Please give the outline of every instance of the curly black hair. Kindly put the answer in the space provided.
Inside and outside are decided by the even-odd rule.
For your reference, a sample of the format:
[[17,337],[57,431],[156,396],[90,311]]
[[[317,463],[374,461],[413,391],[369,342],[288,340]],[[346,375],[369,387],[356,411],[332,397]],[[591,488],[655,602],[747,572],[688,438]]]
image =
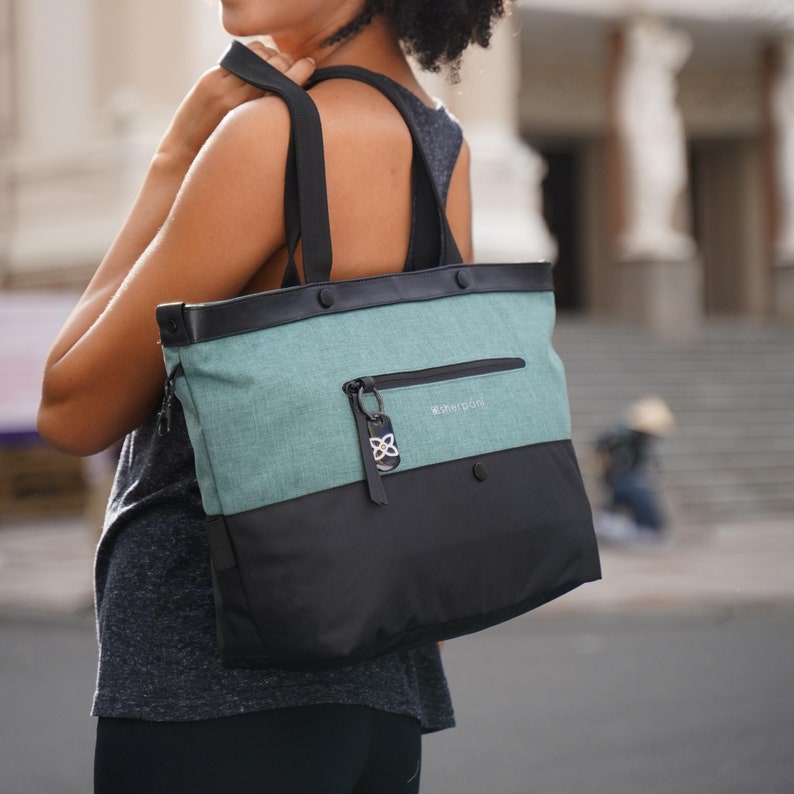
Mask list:
[[380,14],[387,18],[407,53],[413,56],[425,70],[436,72],[446,66],[454,76],[457,72],[462,54],[471,43],[487,48],[490,40],[493,21],[506,13],[508,0],[367,0],[362,12],[327,41],[326,45],[336,43],[354,35],[371,22],[374,17]]

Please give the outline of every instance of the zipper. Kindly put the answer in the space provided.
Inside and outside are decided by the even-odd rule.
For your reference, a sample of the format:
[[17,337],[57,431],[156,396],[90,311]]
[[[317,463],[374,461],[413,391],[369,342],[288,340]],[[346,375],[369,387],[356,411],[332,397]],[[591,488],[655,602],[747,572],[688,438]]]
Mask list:
[[378,390],[416,385],[511,370],[525,367],[525,361],[521,358],[497,358],[495,359],[484,359],[407,372],[385,374],[357,379],[366,382],[370,387],[364,391]]
[[167,377],[164,384],[164,394],[160,410],[157,417],[157,430],[158,436],[163,437],[170,432],[171,422],[171,416],[175,387],[174,381],[178,376],[182,375],[184,371],[180,361]]
[[[426,384],[523,368],[526,362],[521,358],[506,358],[484,359],[419,370],[360,377],[347,381],[342,388],[348,397],[356,424],[370,498],[376,504],[388,504],[381,474],[395,469],[401,461],[391,420],[386,413],[381,390]],[[377,402],[377,409],[371,412],[365,405],[364,398],[365,394],[372,394]]]

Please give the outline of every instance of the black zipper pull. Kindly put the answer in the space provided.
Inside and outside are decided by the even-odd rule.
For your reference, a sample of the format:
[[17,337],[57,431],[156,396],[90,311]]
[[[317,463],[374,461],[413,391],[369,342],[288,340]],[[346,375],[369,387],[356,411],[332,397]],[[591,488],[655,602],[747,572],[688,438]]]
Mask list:
[[[376,504],[384,505],[388,503],[380,472],[391,471],[399,464],[400,460],[391,420],[383,411],[383,404],[381,396],[370,379],[359,379],[345,384],[343,388],[350,401],[359,436],[360,447],[370,498]],[[376,413],[369,413],[363,403],[363,396],[366,390],[375,394],[379,409]]]
[[180,362],[168,376],[164,385],[164,394],[160,410],[157,419],[157,430],[158,436],[163,437],[170,432],[171,422],[171,414],[175,388],[174,383],[175,379],[184,372]]

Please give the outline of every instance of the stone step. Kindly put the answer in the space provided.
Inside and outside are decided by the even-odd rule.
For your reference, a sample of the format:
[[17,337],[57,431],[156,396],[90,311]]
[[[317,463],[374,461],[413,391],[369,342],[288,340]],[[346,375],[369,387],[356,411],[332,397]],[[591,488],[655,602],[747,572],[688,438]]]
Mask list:
[[774,385],[780,388],[794,385],[794,377],[791,373],[780,370],[778,365],[765,368],[752,362],[743,365],[739,362],[735,363],[736,371],[710,367],[705,363],[694,363],[690,369],[674,361],[664,368],[659,361],[654,367],[634,366],[624,360],[612,361],[606,358],[599,358],[597,364],[590,359],[587,366],[577,366],[566,357],[564,367],[567,380],[572,391],[578,385],[597,386],[602,389],[611,387],[616,391],[629,385],[638,386],[652,384],[681,390],[685,394],[694,389],[699,390],[716,383],[745,393],[760,394],[765,390],[761,386]]
[[[580,340],[573,335],[567,338],[553,337],[552,346],[563,359],[586,364],[592,357],[627,361],[635,365],[647,367],[654,362],[678,362],[683,368],[707,357],[712,366],[730,368],[732,363],[750,359],[760,348],[779,359],[791,356],[791,348],[794,336],[777,340],[759,340],[748,344],[723,346],[705,341],[696,342],[686,347],[661,346],[640,337],[633,339],[584,339]],[[759,366],[764,367],[763,362],[755,362]]]
[[670,390],[671,395],[676,394],[683,396],[702,393],[717,386],[738,396],[759,396],[767,393],[790,394],[794,383],[794,379],[779,377],[779,373],[749,373],[745,371],[737,373],[710,372],[701,368],[688,372],[681,370],[665,372],[657,370],[647,373],[640,371],[622,371],[619,366],[611,367],[608,361],[592,371],[566,369],[566,378],[571,394],[582,388],[595,389],[611,394],[620,392],[627,387],[651,386]]
[[599,357],[597,364],[591,359],[586,365],[578,366],[566,356],[564,363],[566,377],[570,384],[583,383],[604,386],[612,385],[653,383],[671,387],[702,386],[716,380],[729,386],[759,391],[760,385],[769,383],[791,386],[794,382],[792,375],[779,369],[779,365],[760,365],[753,361],[745,365],[735,361],[736,371],[710,366],[705,362],[695,362],[689,367],[681,366],[680,362],[672,362],[665,366],[659,361],[653,368],[642,365],[635,366],[624,360],[611,361],[605,357]]
[[[791,425],[783,425],[773,422],[764,424],[759,421],[744,423],[738,420],[711,424],[684,422],[678,414],[678,426],[664,443],[665,447],[674,448],[696,444],[722,440],[736,446],[736,452],[741,451],[743,445],[754,447],[759,444],[766,444],[769,440],[778,441],[793,438],[794,430]],[[573,432],[574,437],[586,442],[594,439],[603,431],[611,427],[613,423],[607,422],[584,423],[578,415],[577,422]]]
[[664,470],[679,473],[683,477],[699,476],[701,472],[719,470],[734,478],[739,477],[752,480],[756,477],[778,477],[788,478],[794,491],[794,463],[788,454],[771,455],[765,451],[732,456],[721,456],[714,460],[701,456],[690,454],[679,454],[665,450],[660,456]]
[[[698,438],[702,436],[727,436],[748,437],[754,434],[766,436],[770,435],[791,437],[794,433],[794,421],[792,409],[780,407],[725,410],[707,408],[696,411],[683,411],[669,401],[678,424],[671,434],[671,438]],[[575,400],[570,403],[574,432],[583,435],[597,434],[625,421],[626,407],[631,401],[611,401],[600,408],[589,405],[585,407]]]
[[563,317],[559,320],[553,341],[565,364],[573,423],[573,438],[588,489],[594,499],[598,499],[598,478],[592,453],[592,441],[601,433],[624,420],[625,412],[633,400],[656,393],[667,401],[677,418],[675,433],[661,443],[658,450],[669,498],[682,512],[703,521],[739,515],[791,515],[794,526],[794,328],[724,322],[707,324],[697,340],[684,344],[659,342],[642,330]]
[[[657,456],[659,470],[667,478],[686,483],[692,481],[710,480],[715,476],[713,472],[720,472],[726,482],[756,482],[771,481],[787,483],[794,493],[794,461],[789,453],[779,453],[773,454],[763,451],[732,456],[709,456],[686,453],[679,454],[662,446]],[[596,466],[596,456],[591,446],[578,442],[574,438],[574,446],[580,465],[584,467]]]
[[[779,408],[762,409],[732,412],[724,412],[717,410],[706,410],[694,415],[679,410],[668,401],[676,420],[676,426],[669,432],[670,441],[678,440],[720,437],[733,437],[739,439],[751,438],[755,435],[763,437],[777,436],[788,438],[794,437],[792,410]],[[595,438],[603,432],[627,422],[629,405],[633,400],[613,402],[611,410],[605,407],[601,410],[583,410],[574,402],[570,404],[573,433],[585,439]]]
[[722,436],[679,437],[663,442],[669,453],[715,456],[713,455],[727,456],[738,455],[751,451],[756,452],[785,453],[794,456],[794,437],[782,435],[767,437],[748,437],[740,442],[737,438]]
[[[705,352],[713,366],[730,367],[731,363],[748,359],[758,350],[762,349],[772,355],[781,359],[791,355],[791,347],[794,340],[794,334],[776,339],[755,340],[742,344],[723,345],[709,340],[698,340],[686,345],[662,345],[641,336],[608,339],[584,338],[571,334],[568,338],[552,337],[552,346],[566,360],[585,362],[592,357],[621,359],[645,366],[654,361],[676,361],[687,367],[693,362],[704,358]],[[580,336],[584,337],[587,332],[583,329]]]
[[742,470],[741,484],[737,482],[736,471],[721,469],[698,470],[696,478],[692,476],[693,470],[688,471],[689,476],[681,477],[682,471],[678,469],[674,475],[665,470],[660,474],[660,478],[675,483],[676,489],[682,493],[695,490],[702,487],[717,488],[735,488],[739,491],[758,493],[778,493],[794,495],[794,483],[791,478],[792,471],[777,472],[772,470]]
[[[646,329],[629,324],[574,315],[569,315],[562,312],[558,314],[554,334],[555,338],[571,335],[578,340],[584,332],[588,341],[606,339],[628,344],[638,339],[644,340],[647,344],[662,347],[687,349],[693,347],[693,342],[685,342],[659,339]],[[780,342],[794,338],[794,329],[787,325],[770,321],[755,322],[730,319],[725,321],[710,318],[697,332],[694,344],[746,345],[750,343],[776,341]]]
[[[682,514],[690,521],[693,517],[726,518],[736,515],[749,516],[754,512],[760,515],[794,515],[794,496],[789,493],[758,493],[754,491],[746,492],[734,489],[707,489],[694,494],[676,490],[674,496],[675,502]],[[794,518],[792,518],[792,530],[794,530]]]

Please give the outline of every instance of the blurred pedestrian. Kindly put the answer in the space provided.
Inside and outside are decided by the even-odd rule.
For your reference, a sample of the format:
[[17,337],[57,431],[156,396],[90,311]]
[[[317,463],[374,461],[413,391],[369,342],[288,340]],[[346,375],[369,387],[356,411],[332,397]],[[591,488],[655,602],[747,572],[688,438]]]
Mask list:
[[595,448],[601,480],[606,493],[606,499],[596,516],[596,532],[601,541],[626,545],[640,545],[657,544],[668,539],[670,530],[661,501],[657,478],[657,460],[654,453],[656,443],[670,432],[676,423],[668,404],[660,397],[646,397],[631,405],[627,424],[619,426],[599,436]]

